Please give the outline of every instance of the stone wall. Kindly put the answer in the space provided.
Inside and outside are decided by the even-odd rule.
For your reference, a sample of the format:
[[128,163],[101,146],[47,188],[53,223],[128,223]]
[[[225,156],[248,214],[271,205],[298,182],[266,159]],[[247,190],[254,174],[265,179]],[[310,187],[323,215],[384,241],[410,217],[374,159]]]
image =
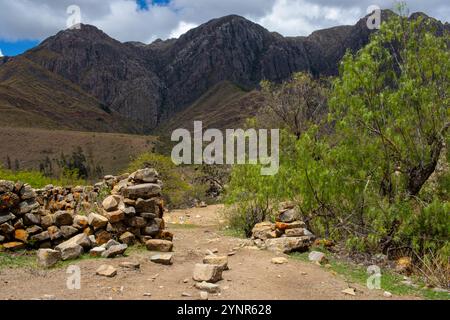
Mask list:
[[[151,239],[172,240],[172,235],[164,230],[163,214],[164,210],[161,195],[162,182],[158,178],[158,173],[153,169],[143,169],[133,173],[116,177],[110,176],[105,177],[104,181],[93,186],[83,187],[60,187],[48,186],[43,189],[35,190],[28,185],[20,182],[0,181],[0,249],[8,250],[64,247],[63,244],[73,239],[83,239],[83,250],[107,244],[111,239],[129,245],[138,242],[144,243]],[[110,195],[105,194],[105,190],[111,190]]]

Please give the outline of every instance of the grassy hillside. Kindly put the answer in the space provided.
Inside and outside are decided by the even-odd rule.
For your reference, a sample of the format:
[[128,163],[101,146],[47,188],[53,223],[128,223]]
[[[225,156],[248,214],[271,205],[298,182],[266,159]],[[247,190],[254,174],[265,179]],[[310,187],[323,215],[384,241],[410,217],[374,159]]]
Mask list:
[[137,126],[101,104],[98,100],[84,92],[76,85],[52,73],[23,57],[15,57],[0,67],[0,126],[30,127],[52,129],[66,129],[86,131],[111,132],[123,132],[136,133],[140,130]]
[[132,159],[145,152],[151,151],[155,138],[151,136],[144,136],[124,134],[85,132],[8,127],[0,126],[1,141],[0,148],[0,164],[5,168],[24,170],[39,170],[42,165],[49,171],[49,162],[54,176],[59,176],[60,170],[58,165],[63,155],[67,159],[81,147],[82,154],[86,157],[86,164],[92,168],[101,168],[102,174],[113,174],[124,170]]

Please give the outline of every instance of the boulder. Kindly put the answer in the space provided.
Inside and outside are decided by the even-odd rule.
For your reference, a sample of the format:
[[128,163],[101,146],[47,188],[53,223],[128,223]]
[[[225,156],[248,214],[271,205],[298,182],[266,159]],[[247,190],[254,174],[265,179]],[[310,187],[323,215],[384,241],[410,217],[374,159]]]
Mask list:
[[130,178],[136,182],[152,183],[156,183],[158,179],[158,174],[156,170],[154,169],[148,168],[144,168],[146,169],[142,169],[135,172],[130,175]]
[[310,237],[306,236],[301,237],[286,237],[271,239],[266,239],[265,244],[266,248],[271,251],[276,252],[288,253],[296,251],[306,251],[309,247],[311,243]]
[[95,213],[90,213],[88,217],[88,222],[90,226],[94,227],[95,230],[106,226],[108,222],[108,220],[107,218]]
[[106,248],[105,248],[101,246],[93,248],[92,248],[89,253],[90,253],[90,256],[95,257],[99,257],[103,254],[102,253],[106,251]]
[[61,226],[60,230],[64,238],[67,239],[73,236],[79,232],[75,227],[71,226]]
[[50,240],[52,240],[52,241],[60,238],[63,237],[63,234],[59,228],[55,226],[50,226],[52,227],[47,228],[48,234],[49,232]]
[[114,277],[117,273],[117,271],[113,266],[109,265],[102,265],[97,269],[96,274],[98,275],[108,277]]
[[107,197],[103,200],[102,205],[105,211],[109,212],[117,210],[120,202],[120,197],[111,195]]
[[167,253],[163,254],[158,254],[151,256],[150,261],[156,263],[166,265],[171,265],[173,262],[173,254],[171,253]]
[[84,251],[82,246],[79,245],[74,243],[70,243],[72,244],[64,245],[65,246],[58,245],[55,249],[61,252],[61,256],[62,260],[69,260],[76,259],[82,255]]
[[25,249],[26,247],[26,245],[24,243],[20,242],[7,242],[9,243],[4,243],[3,246],[4,249],[7,250],[13,251]]
[[26,184],[20,189],[20,198],[23,200],[27,200],[36,198],[36,193],[32,187],[30,185]]
[[37,261],[38,265],[42,267],[47,268],[51,267],[55,265],[62,259],[61,254],[61,252],[57,250],[47,249],[39,249],[37,252]]
[[104,258],[113,258],[119,255],[123,255],[128,247],[126,244],[117,244],[119,245],[114,245],[110,247],[100,255]]
[[121,242],[128,245],[133,245],[136,239],[135,235],[134,235],[130,232],[126,231],[128,232],[123,233],[119,238],[120,242]]
[[112,237],[110,233],[104,230],[101,230],[95,234],[97,246],[98,245],[106,244]]
[[276,221],[281,222],[287,223],[291,223],[295,221],[299,218],[299,214],[298,214],[297,210],[293,209],[287,209],[281,210],[277,218],[276,217]]
[[81,233],[62,243],[58,245],[55,249],[60,250],[61,250],[67,247],[74,247],[75,245],[79,245],[85,249],[89,249],[91,247],[91,243],[90,240],[86,234],[82,233]]
[[147,250],[151,251],[168,252],[172,251],[173,247],[173,243],[171,241],[156,239],[151,239],[147,241],[146,240],[146,244]]
[[263,222],[256,224],[252,230],[252,237],[256,239],[260,239],[265,240],[270,238],[274,238],[275,233],[274,235],[275,228],[274,224],[270,222]]
[[15,230],[13,226],[11,224],[7,223],[4,223],[0,225],[0,232],[4,234],[5,235],[13,233]]
[[145,200],[140,198],[136,200],[135,208],[137,213],[144,213],[142,212],[151,213],[156,213],[157,207],[157,199],[154,198]]
[[46,229],[51,226],[54,225],[54,216],[52,214],[48,214],[48,215],[41,216],[41,226]]
[[289,229],[304,228],[306,227],[306,224],[304,222],[300,221],[295,221],[291,223],[277,222],[275,224],[276,229],[284,231]]
[[84,229],[85,228],[89,225],[89,220],[86,216],[80,215],[75,215],[73,221],[73,225],[76,227]]
[[22,215],[30,212],[39,208],[39,206],[40,206],[38,202],[33,200],[29,200],[21,202],[20,201],[19,208],[19,214],[23,214]]
[[215,283],[221,280],[222,280],[222,270],[221,266],[217,265],[205,264],[196,264],[194,269],[193,278],[195,281],[200,282],[206,281],[207,282]]
[[151,183],[147,183],[145,184],[141,184],[133,186],[129,186],[125,188],[123,192],[125,197],[132,199],[137,199],[141,198],[144,199],[148,199],[157,196],[159,196],[161,192],[161,187],[157,184]]
[[[19,204],[20,200],[19,196],[12,192],[5,192],[7,193],[0,194],[0,212],[3,211],[16,207]],[[32,209],[28,210],[30,211],[23,212],[25,213],[31,211]]]
[[14,182],[5,180],[0,180],[0,193],[13,192],[15,187]]
[[211,264],[221,266],[219,267],[223,270],[222,271],[228,270],[228,257],[226,256],[209,255],[205,257],[204,256],[203,263],[206,264]]
[[219,293],[220,291],[220,286],[216,284],[205,282],[207,281],[202,281],[204,282],[197,282],[195,285],[196,288],[202,291],[210,293]]
[[40,215],[31,213],[26,213],[24,216],[23,220],[25,225],[29,226],[34,225],[39,225],[41,221]]
[[125,217],[124,211],[118,210],[117,211],[107,212],[104,213],[106,217],[110,223],[116,223],[122,221]]
[[35,242],[44,242],[42,241],[50,240],[50,233],[47,231],[43,231],[43,232],[36,234],[30,237],[30,241]]
[[14,219],[16,218],[14,214],[8,212],[6,215],[1,215],[0,213],[0,224],[2,224],[9,221]]
[[62,226],[68,226],[73,224],[73,218],[71,214],[69,212],[65,211],[59,211],[55,213],[54,216],[55,225],[59,227]]
[[285,230],[285,236],[288,237],[296,237],[305,236],[305,229],[303,228],[295,228],[293,229],[289,229]]

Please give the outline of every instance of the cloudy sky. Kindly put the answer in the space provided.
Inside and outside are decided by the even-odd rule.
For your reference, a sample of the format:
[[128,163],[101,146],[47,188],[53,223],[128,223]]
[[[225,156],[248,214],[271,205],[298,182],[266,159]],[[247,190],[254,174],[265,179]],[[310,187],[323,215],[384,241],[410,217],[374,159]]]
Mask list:
[[[66,9],[71,5],[77,5],[81,10],[81,19],[83,23],[93,24],[120,41],[138,41],[149,43],[159,38],[165,39],[179,36],[186,31],[211,19],[230,14],[238,14],[264,26],[271,31],[276,31],[286,36],[307,35],[315,30],[337,25],[352,24],[367,13],[367,8],[372,5],[377,5],[382,8],[393,8],[396,2],[392,0],[0,0],[0,51],[5,55],[14,55],[20,53],[59,31],[66,28],[66,22],[69,17]],[[442,21],[450,21],[450,2],[446,0],[406,0],[410,12],[422,11]]]

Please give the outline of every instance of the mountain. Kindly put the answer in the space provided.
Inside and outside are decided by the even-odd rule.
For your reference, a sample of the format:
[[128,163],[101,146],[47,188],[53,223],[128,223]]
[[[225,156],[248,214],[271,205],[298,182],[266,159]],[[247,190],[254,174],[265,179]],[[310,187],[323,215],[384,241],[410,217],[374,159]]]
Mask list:
[[[79,29],[62,31],[44,41],[40,45],[17,58],[12,59],[0,65],[0,75],[12,64],[25,64],[34,68],[22,67],[21,79],[32,78],[42,85],[30,90],[29,95],[39,97],[33,112],[55,121],[54,115],[42,111],[44,100],[55,101],[55,108],[61,107],[53,96],[63,88],[53,83],[64,79],[80,90],[73,89],[87,99],[86,106],[91,106],[89,110],[111,110],[132,121],[135,128],[147,132],[170,127],[192,120],[193,116],[202,114],[206,120],[211,113],[218,121],[209,121],[224,126],[237,124],[238,115],[226,116],[227,112],[239,112],[238,104],[259,100],[254,97],[246,98],[247,94],[255,90],[262,79],[279,82],[289,78],[293,72],[304,71],[323,76],[337,75],[339,62],[347,50],[356,51],[368,43],[371,32],[366,25],[367,16],[353,26],[343,26],[317,31],[306,37],[284,37],[268,30],[240,16],[232,15],[210,21],[186,33],[178,39],[158,40],[148,45],[136,42],[120,43],[93,26],[84,25]],[[255,111],[258,104],[245,108],[240,119]],[[73,90],[63,93],[67,98],[60,100],[69,104],[74,94]],[[14,95],[15,82],[9,81],[10,95]],[[94,109],[94,100],[88,98],[93,98],[102,107]],[[449,29],[447,24],[436,22],[440,27]],[[392,13],[384,10],[383,19]],[[0,107],[5,94],[0,92]],[[226,96],[238,92],[238,97]],[[4,85],[1,75],[0,86]],[[39,74],[39,80],[33,73]]]

